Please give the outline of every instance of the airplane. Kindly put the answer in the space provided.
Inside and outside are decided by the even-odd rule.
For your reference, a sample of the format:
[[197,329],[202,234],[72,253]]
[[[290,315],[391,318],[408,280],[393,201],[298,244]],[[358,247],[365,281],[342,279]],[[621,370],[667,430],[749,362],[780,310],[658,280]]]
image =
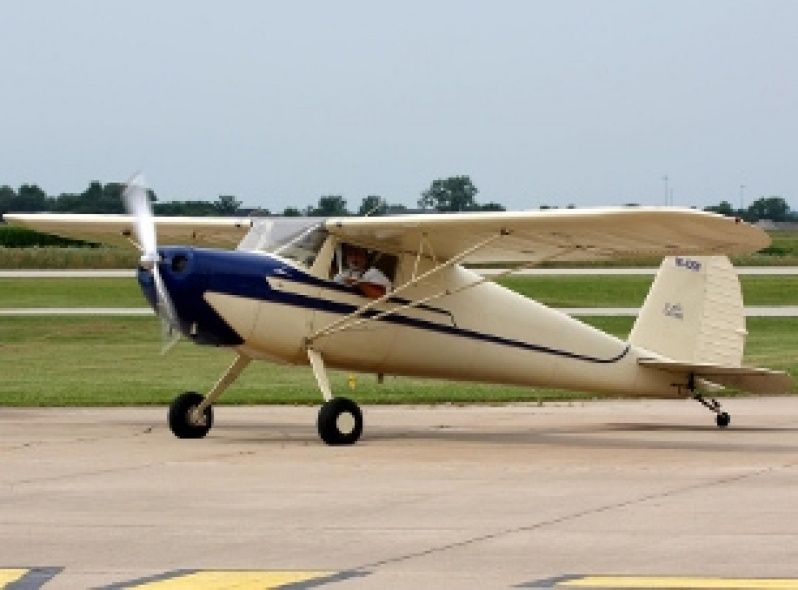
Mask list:
[[[221,218],[153,217],[144,180],[136,175],[124,191],[129,215],[5,214],[5,221],[44,232],[94,242],[135,246],[142,252],[136,276],[146,299],[168,327],[197,344],[234,349],[236,359],[204,396],[191,390],[177,396],[168,408],[168,425],[177,438],[204,438],[213,426],[213,405],[252,360],[310,366],[322,397],[316,425],[320,439],[331,446],[357,443],[363,431],[363,413],[355,401],[332,393],[327,367],[378,375],[409,376],[574,390],[621,397],[694,398],[714,414],[717,427],[726,428],[731,418],[712,394],[726,387],[758,394],[787,393],[794,385],[786,373],[741,365],[746,332],[740,281],[727,256],[751,253],[770,243],[767,233],[738,219],[690,209],[648,207],[317,218]],[[628,338],[623,340],[507,289],[463,265],[499,262],[507,267],[502,276],[546,262],[594,261],[636,256],[660,256],[664,258]],[[382,281],[336,281],[345,268],[351,251],[365,251],[368,268]],[[159,246],[155,235],[183,245]]]

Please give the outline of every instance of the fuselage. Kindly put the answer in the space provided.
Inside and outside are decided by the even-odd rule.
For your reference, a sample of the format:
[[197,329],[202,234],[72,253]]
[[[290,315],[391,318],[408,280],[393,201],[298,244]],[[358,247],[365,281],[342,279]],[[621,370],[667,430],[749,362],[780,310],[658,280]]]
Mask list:
[[[640,368],[637,360],[652,353],[504,288],[457,264],[435,273],[361,315],[368,319],[391,309],[396,311],[314,339],[312,345],[330,367],[389,375],[416,376],[578,390],[617,395],[677,396],[683,394],[667,374]],[[272,254],[179,247],[161,248],[160,270],[178,316],[181,331],[196,343],[233,347],[253,358],[295,364],[307,364],[307,339],[371,301],[352,288],[333,282],[328,273],[331,244],[309,268]],[[395,288],[436,266],[435,260],[408,255],[399,257],[395,280]],[[139,282],[151,305],[156,301],[150,272],[139,269]],[[445,293],[420,306],[412,303],[441,293]]]

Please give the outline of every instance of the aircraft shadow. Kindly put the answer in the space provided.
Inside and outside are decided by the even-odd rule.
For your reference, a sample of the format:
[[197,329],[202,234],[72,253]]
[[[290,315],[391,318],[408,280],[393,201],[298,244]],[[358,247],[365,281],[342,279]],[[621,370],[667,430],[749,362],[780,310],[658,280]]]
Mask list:
[[[610,423],[603,426],[603,429],[607,431],[627,431],[632,432],[639,431],[643,432],[648,431],[671,431],[700,432],[715,431],[720,430],[713,424],[703,425],[668,424],[658,423]],[[783,427],[779,426],[765,427],[757,427],[735,426],[733,425],[729,427],[729,432],[744,432],[759,433],[782,432],[798,432],[798,427]]]
[[[517,446],[584,449],[625,449],[691,451],[733,453],[747,452],[782,453],[796,453],[796,445],[790,441],[779,444],[758,442],[749,437],[760,434],[798,432],[798,428],[786,427],[732,427],[728,430],[720,430],[714,424],[696,425],[649,423],[607,423],[581,426],[536,429],[533,425],[524,430],[487,431],[483,428],[471,431],[463,427],[441,427],[426,429],[407,429],[366,426],[363,436],[358,445],[399,445],[416,442],[485,445],[512,445]],[[231,444],[300,445],[321,444],[312,425],[300,424],[237,423],[218,427],[218,441]],[[687,434],[713,434],[713,439],[686,440],[678,435]],[[645,433],[658,433],[659,439],[645,439]],[[673,437],[661,438],[669,433],[674,433]]]

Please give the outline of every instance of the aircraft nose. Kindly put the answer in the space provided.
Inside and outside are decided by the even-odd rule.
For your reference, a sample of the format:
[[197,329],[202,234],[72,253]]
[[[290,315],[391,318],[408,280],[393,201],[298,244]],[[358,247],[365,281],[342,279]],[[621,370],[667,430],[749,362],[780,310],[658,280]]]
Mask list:
[[[212,251],[188,247],[163,247],[158,250],[159,258],[157,265],[166,291],[171,301],[181,333],[196,343],[220,346],[234,346],[242,343],[240,336],[209,306],[204,297],[211,279],[219,269],[209,262],[213,260]],[[140,267],[137,272],[138,281],[145,296],[153,309],[157,309],[157,298],[154,277],[151,271]]]
[[[175,287],[174,280],[187,277],[191,271],[190,267],[191,255],[190,251],[186,250],[159,249],[157,263],[159,271],[164,281],[164,286],[170,299],[173,299],[172,291]],[[140,264],[137,268],[137,279],[144,295],[151,307],[157,311],[158,307],[156,287],[152,270]]]

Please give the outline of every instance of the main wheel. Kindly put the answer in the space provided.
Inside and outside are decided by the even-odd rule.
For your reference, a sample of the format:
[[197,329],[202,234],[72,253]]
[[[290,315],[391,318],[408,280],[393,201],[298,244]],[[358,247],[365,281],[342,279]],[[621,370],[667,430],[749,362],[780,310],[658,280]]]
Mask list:
[[326,402],[319,409],[317,424],[320,437],[327,445],[345,445],[354,444],[361,436],[363,425],[362,413],[358,405],[350,399],[342,397],[338,397]]
[[727,427],[730,423],[730,415],[726,412],[722,412],[716,415],[716,423],[719,428],[723,428]]
[[203,400],[203,396],[195,392],[185,392],[174,399],[169,408],[168,415],[168,423],[173,434],[179,438],[186,439],[196,439],[205,437],[212,426],[213,420],[213,412],[210,406],[206,408],[203,414],[203,419],[200,424],[192,421],[192,413],[199,405]]

